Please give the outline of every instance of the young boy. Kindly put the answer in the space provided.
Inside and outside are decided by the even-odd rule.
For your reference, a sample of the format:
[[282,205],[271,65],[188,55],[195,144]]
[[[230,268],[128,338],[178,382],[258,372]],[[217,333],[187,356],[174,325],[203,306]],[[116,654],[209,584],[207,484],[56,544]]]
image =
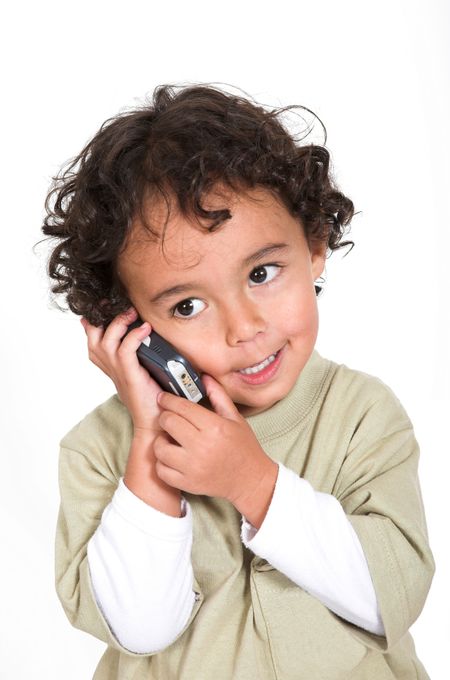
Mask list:
[[[417,472],[419,451],[410,420],[393,392],[379,379],[321,357],[314,348],[318,330],[317,280],[323,272],[327,251],[342,247],[344,228],[353,216],[353,203],[332,183],[327,149],[313,145],[298,146],[275,115],[249,101],[208,86],[160,87],[150,104],[107,121],[54,186],[48,197],[44,233],[60,239],[50,258],[49,272],[73,312],[82,316],[91,360],[113,380],[117,392],[78,423],[61,441],[60,464],[61,504],[56,535],[56,581],[58,594],[70,622],[109,644],[93,678],[130,680],[212,678],[228,680],[345,680],[428,678],[408,630],[422,610],[434,572]],[[154,329],[185,355],[202,376],[210,404],[195,403],[162,391],[138,362],[136,351]],[[146,323],[126,334],[129,325],[139,317]]]

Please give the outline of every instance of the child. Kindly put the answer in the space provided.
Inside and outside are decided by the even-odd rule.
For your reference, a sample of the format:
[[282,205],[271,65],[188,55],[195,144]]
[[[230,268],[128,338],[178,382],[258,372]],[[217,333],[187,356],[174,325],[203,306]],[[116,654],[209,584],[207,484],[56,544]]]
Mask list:
[[[410,419],[392,391],[379,379],[322,357],[314,348],[318,330],[317,295],[327,253],[352,242],[340,242],[353,214],[353,203],[338,190],[329,171],[329,153],[323,146],[298,144],[273,111],[209,85],[183,87],[159,86],[149,104],[108,120],[49,191],[43,233],[59,239],[49,259],[49,274],[56,282],[52,291],[64,295],[71,310],[82,317],[91,361],[110,377],[118,392],[83,418],[60,442],[60,504],[56,540],[56,588],[70,623],[108,643],[94,676],[95,680],[270,680],[386,680],[394,678],[428,678],[408,631],[424,606],[434,572],[417,472],[419,451]],[[197,404],[162,390],[139,363],[135,352],[153,328],[184,354],[201,375],[210,401]],[[140,316],[146,323],[126,334],[127,327]]]

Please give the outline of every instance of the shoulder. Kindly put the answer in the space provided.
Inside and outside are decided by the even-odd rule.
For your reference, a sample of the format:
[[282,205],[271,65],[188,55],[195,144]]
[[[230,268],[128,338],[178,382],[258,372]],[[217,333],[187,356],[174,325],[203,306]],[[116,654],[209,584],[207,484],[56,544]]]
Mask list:
[[129,412],[116,393],[89,412],[63,436],[60,442],[61,449],[68,449],[88,457],[93,463],[96,459],[100,462],[106,463],[109,467],[114,461],[121,467],[121,462],[126,461],[131,443],[133,427]]
[[366,408],[376,404],[390,406],[403,413],[406,418],[409,418],[400,400],[390,385],[377,376],[346,364],[328,360],[330,365],[330,373],[329,390],[333,391],[333,396],[339,395],[340,400],[348,403],[359,404],[361,408]]
[[324,400],[338,402],[342,411],[351,412],[358,418],[370,411],[378,413],[381,418],[400,420],[410,424],[410,419],[403,405],[391,386],[379,377],[359,369],[329,360],[329,379]]
[[[397,485],[405,484],[405,479],[416,476],[419,453],[419,447],[412,423],[407,412],[391,386],[375,375],[343,364],[334,363],[329,389],[323,402],[322,413],[328,441],[335,443],[333,450],[335,457],[341,456],[339,471],[332,492],[341,502],[353,491],[360,490],[362,495],[355,497],[358,504],[370,488],[365,485],[371,482],[370,493],[375,492],[373,480],[378,479],[376,486],[377,494],[383,494],[384,484],[389,488],[388,471],[398,468],[392,477]],[[353,512],[356,505],[345,505],[346,512]]]
[[82,441],[88,441],[97,440],[108,435],[115,438],[123,432],[123,429],[131,425],[131,420],[128,411],[116,393],[104,402],[100,404],[88,413],[63,436],[60,445],[69,448],[73,448]]

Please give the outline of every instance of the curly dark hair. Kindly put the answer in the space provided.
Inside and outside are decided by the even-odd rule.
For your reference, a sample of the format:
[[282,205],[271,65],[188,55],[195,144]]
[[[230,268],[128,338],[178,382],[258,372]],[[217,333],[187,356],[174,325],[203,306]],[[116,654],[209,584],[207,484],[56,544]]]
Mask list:
[[274,192],[293,216],[300,218],[309,244],[316,241],[326,242],[330,251],[355,243],[341,240],[354,214],[353,202],[338,190],[330,171],[330,155],[326,147],[313,144],[300,145],[280,119],[285,112],[298,108],[313,113],[305,107],[296,105],[280,108],[262,107],[249,96],[237,96],[207,84],[184,86],[167,84],[156,87],[151,101],[140,107],[124,111],[106,120],[78,155],[65,164],[53,181],[45,201],[45,215],[42,232],[58,241],[48,257],[47,273],[54,282],[51,291],[55,302],[55,295],[64,295],[70,310],[97,326],[105,325],[132,305],[117,272],[117,260],[136,217],[152,232],[144,213],[154,197],[164,198],[168,210],[166,224],[169,218],[169,196],[175,196],[182,215],[192,217],[208,220],[208,230],[214,230],[232,216],[228,209],[205,211],[200,200],[216,185],[221,184],[233,191],[243,191],[259,186]]

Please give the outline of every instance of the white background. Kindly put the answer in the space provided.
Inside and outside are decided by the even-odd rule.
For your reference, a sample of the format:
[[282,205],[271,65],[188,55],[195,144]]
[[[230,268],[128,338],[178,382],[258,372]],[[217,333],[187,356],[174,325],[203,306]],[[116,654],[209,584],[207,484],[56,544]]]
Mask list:
[[2,258],[1,411],[2,450],[0,622],[3,679],[38,678],[76,680],[91,678],[104,644],[70,626],[57,599],[53,581],[53,538],[58,506],[57,465],[59,440],[79,419],[114,392],[113,383],[88,360],[85,334],[76,316],[50,307],[45,270],[45,247],[33,254],[32,247],[42,236],[43,202],[53,174],[88,141],[105,119],[138,103],[160,83],[225,82],[242,88],[268,105],[304,104],[325,122],[336,180],[360,212],[354,219],[350,236],[357,244],[347,258],[336,252],[327,263],[325,291],[319,302],[321,324],[317,348],[323,356],[378,376],[394,390],[412,418],[421,448],[420,479],[437,571],[423,613],[411,629],[419,655],[433,680],[448,678],[449,611],[448,480],[450,393],[448,292],[449,212],[449,5],[444,0],[406,1],[226,2],[79,2],[17,2],[2,10],[0,43],[2,68],[1,183]]

